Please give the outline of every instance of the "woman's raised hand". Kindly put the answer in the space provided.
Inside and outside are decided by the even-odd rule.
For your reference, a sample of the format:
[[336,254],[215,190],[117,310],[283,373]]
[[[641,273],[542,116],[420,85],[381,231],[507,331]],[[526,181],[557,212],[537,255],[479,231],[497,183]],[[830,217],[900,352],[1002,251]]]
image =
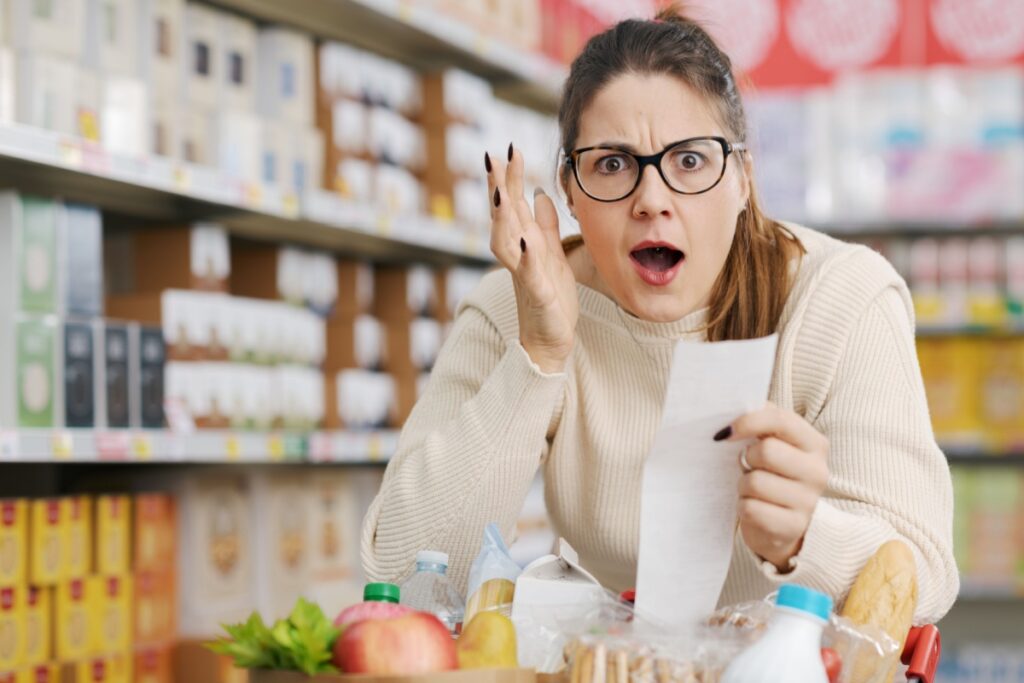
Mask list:
[[516,296],[521,344],[533,361],[546,373],[562,372],[573,345],[578,312],[578,301],[575,277],[566,258],[560,239],[557,211],[551,198],[538,188],[535,192],[533,212],[523,194],[524,163],[521,154],[510,144],[506,163],[485,155],[492,221],[490,248],[499,262],[511,272]]

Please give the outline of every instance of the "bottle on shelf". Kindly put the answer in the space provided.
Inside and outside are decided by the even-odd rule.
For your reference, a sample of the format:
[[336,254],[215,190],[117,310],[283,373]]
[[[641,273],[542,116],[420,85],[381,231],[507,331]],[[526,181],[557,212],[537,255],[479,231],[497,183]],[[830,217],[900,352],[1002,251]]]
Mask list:
[[454,636],[459,632],[463,618],[465,607],[462,599],[446,575],[449,559],[446,553],[435,551],[422,551],[417,554],[417,564],[416,571],[401,587],[401,603],[413,609],[433,614],[442,621]]

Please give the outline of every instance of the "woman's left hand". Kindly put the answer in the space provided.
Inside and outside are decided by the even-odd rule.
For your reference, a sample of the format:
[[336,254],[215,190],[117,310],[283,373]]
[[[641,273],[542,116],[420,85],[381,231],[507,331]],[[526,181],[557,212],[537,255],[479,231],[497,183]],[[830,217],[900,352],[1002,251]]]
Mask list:
[[828,462],[829,440],[797,414],[769,403],[764,408],[747,414],[737,420],[728,428],[715,437],[732,441],[757,441],[747,447],[740,460],[744,471],[740,479],[738,510],[740,529],[747,546],[759,557],[770,562],[783,573],[790,569],[790,560],[799,552],[817,502],[826,489],[829,476]]

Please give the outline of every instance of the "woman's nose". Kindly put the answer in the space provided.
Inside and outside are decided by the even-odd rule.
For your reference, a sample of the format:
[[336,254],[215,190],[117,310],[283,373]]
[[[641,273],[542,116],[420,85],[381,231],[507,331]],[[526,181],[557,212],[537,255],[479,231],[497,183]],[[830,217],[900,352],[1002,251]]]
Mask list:
[[633,195],[633,216],[639,218],[660,215],[671,216],[671,191],[664,182],[656,167],[650,165],[645,168],[641,177],[640,182]]

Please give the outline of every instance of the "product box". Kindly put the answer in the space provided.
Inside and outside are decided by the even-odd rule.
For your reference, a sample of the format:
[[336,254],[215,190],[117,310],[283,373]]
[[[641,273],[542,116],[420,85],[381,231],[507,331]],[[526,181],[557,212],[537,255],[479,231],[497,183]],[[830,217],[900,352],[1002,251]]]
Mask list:
[[16,378],[7,391],[0,392],[0,422],[14,426],[46,428],[60,426],[62,409],[63,384],[58,378],[60,333],[56,318],[49,316],[17,315],[12,322],[8,319],[6,330],[0,329],[0,362],[4,363],[7,376]]
[[[336,374],[327,373],[331,381],[326,383],[326,414],[332,416],[332,427],[360,430],[385,428],[398,423],[400,417],[398,413],[395,378],[389,374],[364,370],[350,369],[341,371]],[[333,422],[333,416],[337,416],[337,423]]]
[[15,118],[18,123],[37,127],[99,143],[101,130],[100,119],[101,97],[100,80],[96,71],[73,62],[68,58],[36,52],[23,51],[15,55]]
[[56,663],[46,663],[22,668],[17,672],[16,683],[61,683],[61,666]]
[[134,611],[133,620],[134,642],[141,646],[149,646],[173,641],[177,636],[177,600],[178,592],[174,577],[175,565],[171,564],[169,569],[157,572],[143,571],[137,572],[134,577],[134,586],[135,594],[132,604]]
[[172,654],[173,668],[176,681],[201,681],[205,683],[250,683],[251,677],[249,670],[236,667],[231,657],[214,653],[204,646],[205,641],[201,639],[183,639],[174,644]]
[[61,679],[62,683],[133,683],[132,672],[133,656],[130,652],[121,654],[90,657],[73,664],[68,664],[64,666]]
[[187,3],[185,7],[184,24],[185,42],[184,75],[184,94],[183,101],[188,103],[189,107],[201,111],[212,112],[220,106],[219,93],[223,77],[222,72],[225,65],[221,41],[223,13],[208,6],[195,3]]
[[140,0],[137,4],[141,27],[139,33],[140,62],[142,66],[144,81],[148,84],[153,96],[153,112],[164,109],[167,105],[179,103],[183,80],[185,47],[184,33],[185,0]]
[[9,21],[8,36],[15,48],[38,51],[60,56],[76,61],[82,59],[86,36],[84,30],[85,0],[55,0],[51,2],[33,2],[29,0],[10,0],[7,7]]
[[3,192],[0,196],[0,272],[6,280],[0,290],[0,315],[8,316],[17,311],[45,314],[58,312],[58,281],[60,274],[58,263],[58,226],[62,218],[63,210],[60,204],[52,200]]
[[328,370],[339,370],[355,368],[370,370],[381,369],[386,340],[384,328],[376,318],[368,315],[359,315],[352,319],[337,317],[328,321],[326,325],[326,358],[323,367]]
[[139,52],[138,29],[139,24],[138,3],[133,0],[77,0],[85,6],[85,24],[86,34],[85,61],[90,67],[98,69],[103,73],[134,77],[140,77],[138,56]]
[[330,614],[337,613],[346,606],[361,601],[360,539],[362,518],[359,492],[352,477],[342,472],[318,473],[307,476],[306,486],[310,496],[310,548],[311,552],[309,598]]
[[283,300],[298,304],[303,303],[306,295],[306,269],[307,261],[303,252],[289,247],[233,241],[231,245],[231,275],[230,290],[236,295],[260,299]]
[[130,546],[131,532],[131,501],[128,496],[118,495],[102,495],[95,498],[95,573],[105,576],[126,576],[131,570],[131,550]]
[[94,618],[93,598],[90,594],[90,579],[64,579],[57,583],[55,591],[54,631],[55,659],[62,661],[74,661],[93,654],[92,649],[93,639],[92,632],[99,628]]
[[103,311],[103,235],[101,214],[97,208],[79,204],[67,204],[64,211],[64,220],[60,221],[63,281],[63,301],[62,312],[74,316],[100,316]]
[[[226,357],[228,350],[220,345],[216,328],[226,300],[222,294],[188,290],[176,290],[168,289],[159,293],[121,294],[108,296],[106,303],[107,308],[112,316],[122,319],[139,321],[157,330],[166,342],[165,352],[174,360],[218,360]],[[132,326],[130,351],[136,354],[132,361],[137,365],[142,361],[139,343],[142,338],[142,328]]]
[[376,316],[383,321],[409,321],[418,316],[433,316],[440,312],[436,278],[431,269],[425,266],[382,266],[375,269],[374,311]]
[[336,269],[338,279],[335,315],[342,318],[350,318],[363,313],[368,313],[372,308],[375,297],[375,279],[372,265],[366,262],[338,259]]
[[[125,429],[130,427],[132,411],[130,384],[132,379],[129,354],[130,343],[129,326],[97,320],[96,324],[101,356],[101,368],[99,374],[102,378],[104,400],[98,403],[100,413],[97,421],[100,426],[115,429]],[[139,410],[134,406],[134,413]]]
[[91,583],[89,591],[93,603],[94,617],[94,627],[91,634],[92,639],[91,652],[118,654],[128,651],[132,644],[133,628],[132,623],[133,603],[133,580],[131,576],[101,576],[88,579]]
[[173,566],[176,556],[176,542],[177,524],[174,499],[170,495],[158,493],[145,493],[135,495],[133,522],[134,526],[133,533],[134,567],[135,571],[166,571]]
[[433,318],[418,317],[410,321],[397,320],[388,322],[385,329],[385,337],[387,346],[385,356],[386,361],[385,366],[391,373],[406,374],[417,374],[431,369],[439,353],[442,341],[442,324]]
[[0,587],[25,585],[27,579],[29,550],[29,502],[23,499],[0,499]]
[[22,661],[23,665],[44,665],[51,659],[53,652],[53,589],[49,587],[45,588],[28,587],[25,593],[24,618],[24,648]]
[[150,92],[146,82],[139,78],[105,75],[100,85],[102,98],[100,114],[101,126],[101,138],[104,149],[111,153],[137,158],[150,154],[150,137],[156,132],[151,130]]
[[267,28],[260,31],[257,44],[258,56],[257,106],[261,116],[271,120],[309,127],[314,126],[314,41],[310,35],[282,28]]
[[174,683],[174,673],[172,663],[172,650],[170,645],[142,647],[136,649],[134,655],[134,683]]
[[248,111],[239,111],[224,109],[215,116],[213,126],[214,165],[228,177],[242,182],[254,184],[260,182],[262,154],[262,123],[257,115]]
[[220,18],[220,35],[224,69],[222,75],[220,98],[220,106],[222,110],[232,110],[247,113],[255,113],[256,93],[256,72],[257,30],[255,22],[237,15],[225,13]]
[[217,165],[217,149],[215,137],[216,131],[216,114],[199,109],[179,110],[179,120],[178,137],[180,145],[178,156],[187,163],[213,167]]
[[306,479],[299,475],[260,472],[250,476],[252,524],[258,611],[267,619],[273,620],[288,616],[299,595],[304,595],[309,586],[312,555],[310,497]]
[[67,542],[67,534],[65,530],[65,506],[62,500],[57,498],[31,500],[29,584],[40,587],[54,585],[64,579],[68,557]]
[[162,329],[145,326],[132,327],[137,335],[137,342],[132,345],[133,356],[132,363],[137,370],[135,374],[138,380],[133,390],[137,392],[137,398],[132,401],[139,408],[139,414],[132,423],[146,429],[161,429],[165,427],[164,404],[164,368],[166,360],[166,351]]
[[180,593],[178,614],[180,635],[205,638],[221,633],[221,624],[243,621],[251,612],[256,603],[255,582],[254,530],[248,480],[244,475],[225,473],[182,481],[177,496],[179,515],[179,547],[178,562]]
[[918,339],[917,350],[929,406],[929,410],[936,436],[941,443],[971,447],[979,447],[983,441],[983,426],[979,401],[978,374],[980,361],[978,340],[970,337],[937,338],[927,337]]
[[100,385],[97,380],[95,326],[88,322],[64,321],[63,326],[62,363],[58,376],[63,378],[64,386],[63,424],[68,427],[77,428],[92,428],[96,426],[97,409],[100,399]]
[[13,670],[20,667],[23,660],[25,633],[23,618],[23,604],[25,588],[21,587],[5,587],[0,589],[0,671]]
[[988,339],[978,339],[974,342],[980,347],[978,375],[980,394],[979,406],[986,436],[989,440],[989,446],[996,452],[1007,451],[1024,442],[1024,340],[1011,337],[997,337]]
[[181,158],[183,146],[181,135],[182,128],[180,107],[173,103],[156,102],[154,99],[147,108],[147,148],[150,155],[175,159]]
[[220,225],[209,223],[196,223],[189,226],[169,226],[136,231],[133,237],[135,292],[160,292],[166,289],[186,289],[221,292],[226,292],[231,266],[228,234]]
[[65,536],[64,546],[67,552],[64,574],[65,578],[81,578],[86,576],[92,569],[93,529],[92,500],[90,496],[80,495],[62,498]]

